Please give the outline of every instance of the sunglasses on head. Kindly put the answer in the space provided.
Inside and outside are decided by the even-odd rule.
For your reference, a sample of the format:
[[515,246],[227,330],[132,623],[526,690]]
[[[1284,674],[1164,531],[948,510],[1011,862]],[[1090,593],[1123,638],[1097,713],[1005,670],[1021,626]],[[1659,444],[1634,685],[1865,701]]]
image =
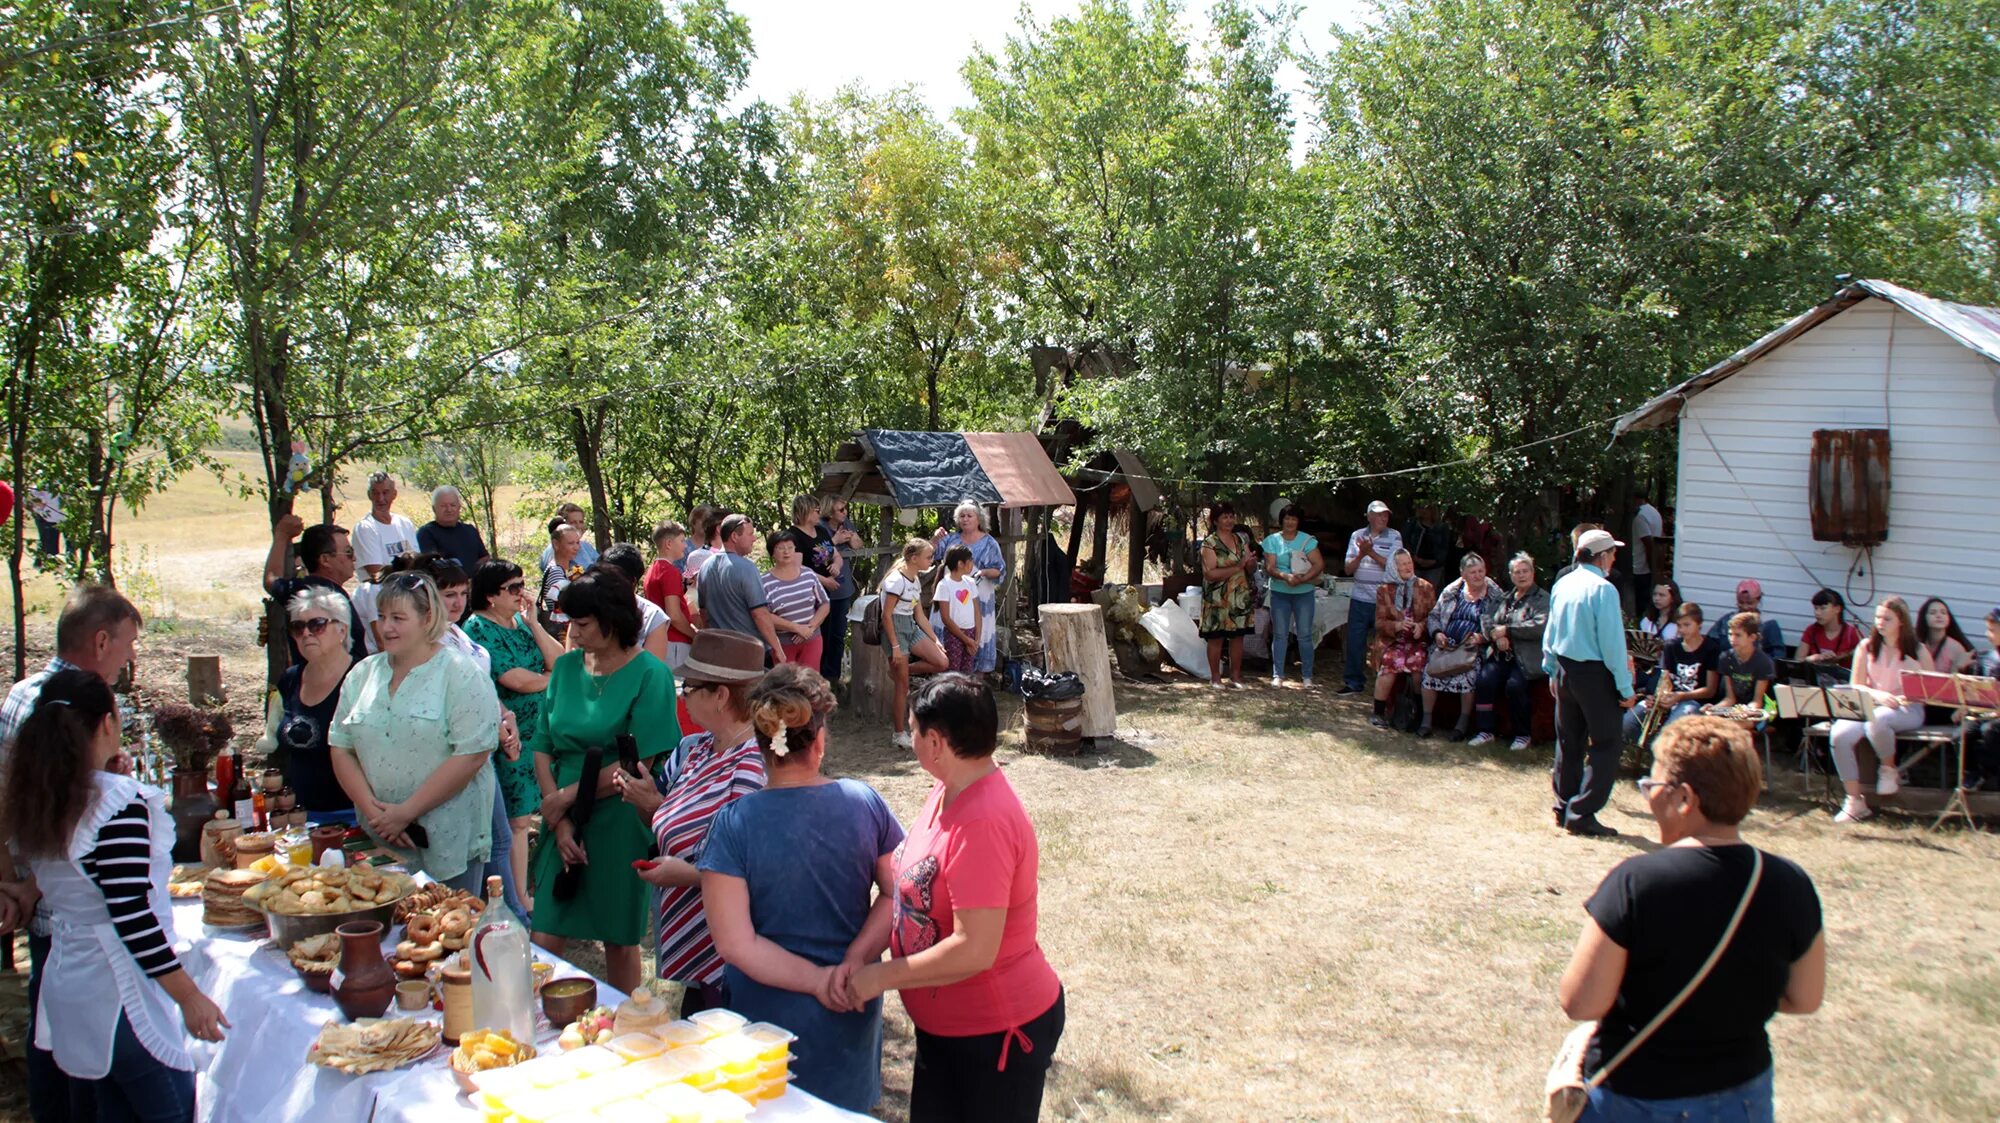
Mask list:
[[403,589],[413,590],[421,587],[425,581],[426,575],[415,571],[407,571],[392,575],[383,583]]
[[288,621],[287,630],[294,636],[309,634],[317,637],[329,626],[334,622],[329,616],[300,620],[296,619]]

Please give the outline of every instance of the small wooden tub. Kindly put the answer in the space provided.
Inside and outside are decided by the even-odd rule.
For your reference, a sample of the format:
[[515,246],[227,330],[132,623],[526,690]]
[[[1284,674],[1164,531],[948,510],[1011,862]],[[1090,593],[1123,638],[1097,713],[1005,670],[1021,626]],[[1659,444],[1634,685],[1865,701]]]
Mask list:
[[1025,748],[1028,752],[1058,756],[1074,756],[1081,753],[1084,700],[1080,697],[1058,700],[1027,699],[1025,703],[1026,727]]

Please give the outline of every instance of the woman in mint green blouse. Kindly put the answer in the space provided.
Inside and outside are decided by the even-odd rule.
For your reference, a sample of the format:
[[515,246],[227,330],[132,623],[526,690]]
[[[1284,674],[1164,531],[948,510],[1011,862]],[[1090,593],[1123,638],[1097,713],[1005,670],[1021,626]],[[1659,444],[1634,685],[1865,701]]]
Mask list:
[[[375,840],[400,854],[407,865],[451,886],[475,891],[490,853],[495,787],[487,760],[499,738],[499,705],[484,669],[438,642],[450,622],[439,590],[428,574],[411,571],[394,575],[380,586],[376,630],[383,650],[359,662],[347,675],[327,738],[336,777],[354,803],[360,822]],[[414,824],[425,845],[418,845],[410,830]]]
[[[673,674],[664,662],[639,647],[641,620],[632,585],[616,571],[594,568],[562,589],[558,603],[576,648],[556,659],[540,707],[541,734],[534,756],[546,831],[534,864],[535,899],[533,913],[536,943],[555,954],[564,954],[569,939],[594,939],[604,943],[607,982],[628,993],[642,981],[640,946],[647,936],[651,887],[636,875],[630,863],[647,857],[654,839],[648,822],[621,798],[613,775],[619,765],[615,739],[622,733],[634,736],[643,772],[651,773],[651,760],[676,748],[680,739]],[[579,790],[585,782],[594,795],[586,826],[579,832],[575,822]],[[584,777],[585,754],[593,747],[602,750],[597,773]]]

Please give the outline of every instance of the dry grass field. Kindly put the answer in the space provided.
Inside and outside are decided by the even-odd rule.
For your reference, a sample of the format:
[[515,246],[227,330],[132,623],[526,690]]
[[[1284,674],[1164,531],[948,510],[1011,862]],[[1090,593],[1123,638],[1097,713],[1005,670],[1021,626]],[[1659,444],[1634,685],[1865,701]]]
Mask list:
[[[1063,1120],[1524,1120],[1536,1117],[1541,1075],[1566,1026],[1553,995],[1588,893],[1612,865],[1652,844],[1641,799],[1626,783],[1604,817],[1624,838],[1591,843],[1556,832],[1546,815],[1548,748],[1516,755],[1383,734],[1366,726],[1366,708],[1293,689],[1220,695],[1187,683],[1121,686],[1118,739],[1109,749],[1067,761],[1022,755],[1017,729],[1000,755],[1036,822],[1042,846],[1041,939],[1068,988],[1070,1014],[1044,1116]],[[1996,1120],[2000,1104],[2000,836],[1889,818],[1844,830],[1784,772],[1745,828],[1758,844],[1800,862],[1819,884],[1830,943],[1828,1001],[1818,1016],[1773,1022],[1782,1120]],[[127,541],[152,548],[159,597],[185,617],[149,627],[140,684],[173,693],[182,651],[223,649],[238,706],[259,689],[247,611],[263,546],[249,505],[191,487],[127,526]],[[929,781],[879,728],[837,715],[828,768],[872,782],[901,816],[917,812]],[[909,1079],[909,1025],[892,999],[883,1118],[899,1118]]]

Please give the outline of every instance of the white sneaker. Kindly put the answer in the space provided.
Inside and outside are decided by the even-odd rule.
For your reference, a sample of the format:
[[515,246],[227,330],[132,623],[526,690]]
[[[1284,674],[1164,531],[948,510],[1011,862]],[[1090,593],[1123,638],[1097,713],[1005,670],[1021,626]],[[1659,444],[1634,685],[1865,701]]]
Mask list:
[[893,740],[895,745],[904,748],[913,748],[913,737],[908,731],[895,733]]
[[1531,738],[1524,736],[1513,738],[1509,746],[1509,751],[1516,752],[1524,751],[1530,748],[1532,744]]
[[1898,770],[1892,766],[1881,766],[1878,771],[1878,781],[1876,787],[1876,794],[1886,796],[1896,794],[1900,789],[1900,783]]
[[1467,743],[1469,747],[1478,747],[1490,744],[1494,742],[1496,738],[1493,734],[1483,731],[1474,735]]
[[1279,688],[1283,686],[1285,681],[1282,676],[1273,674],[1270,681],[1272,687]]
[[1873,812],[1862,796],[1847,796],[1841,810],[1834,818],[1835,823],[1853,823],[1862,821],[1872,816]]
[[1310,690],[1313,688],[1313,681],[1310,677],[1306,677],[1301,680],[1301,689]]

